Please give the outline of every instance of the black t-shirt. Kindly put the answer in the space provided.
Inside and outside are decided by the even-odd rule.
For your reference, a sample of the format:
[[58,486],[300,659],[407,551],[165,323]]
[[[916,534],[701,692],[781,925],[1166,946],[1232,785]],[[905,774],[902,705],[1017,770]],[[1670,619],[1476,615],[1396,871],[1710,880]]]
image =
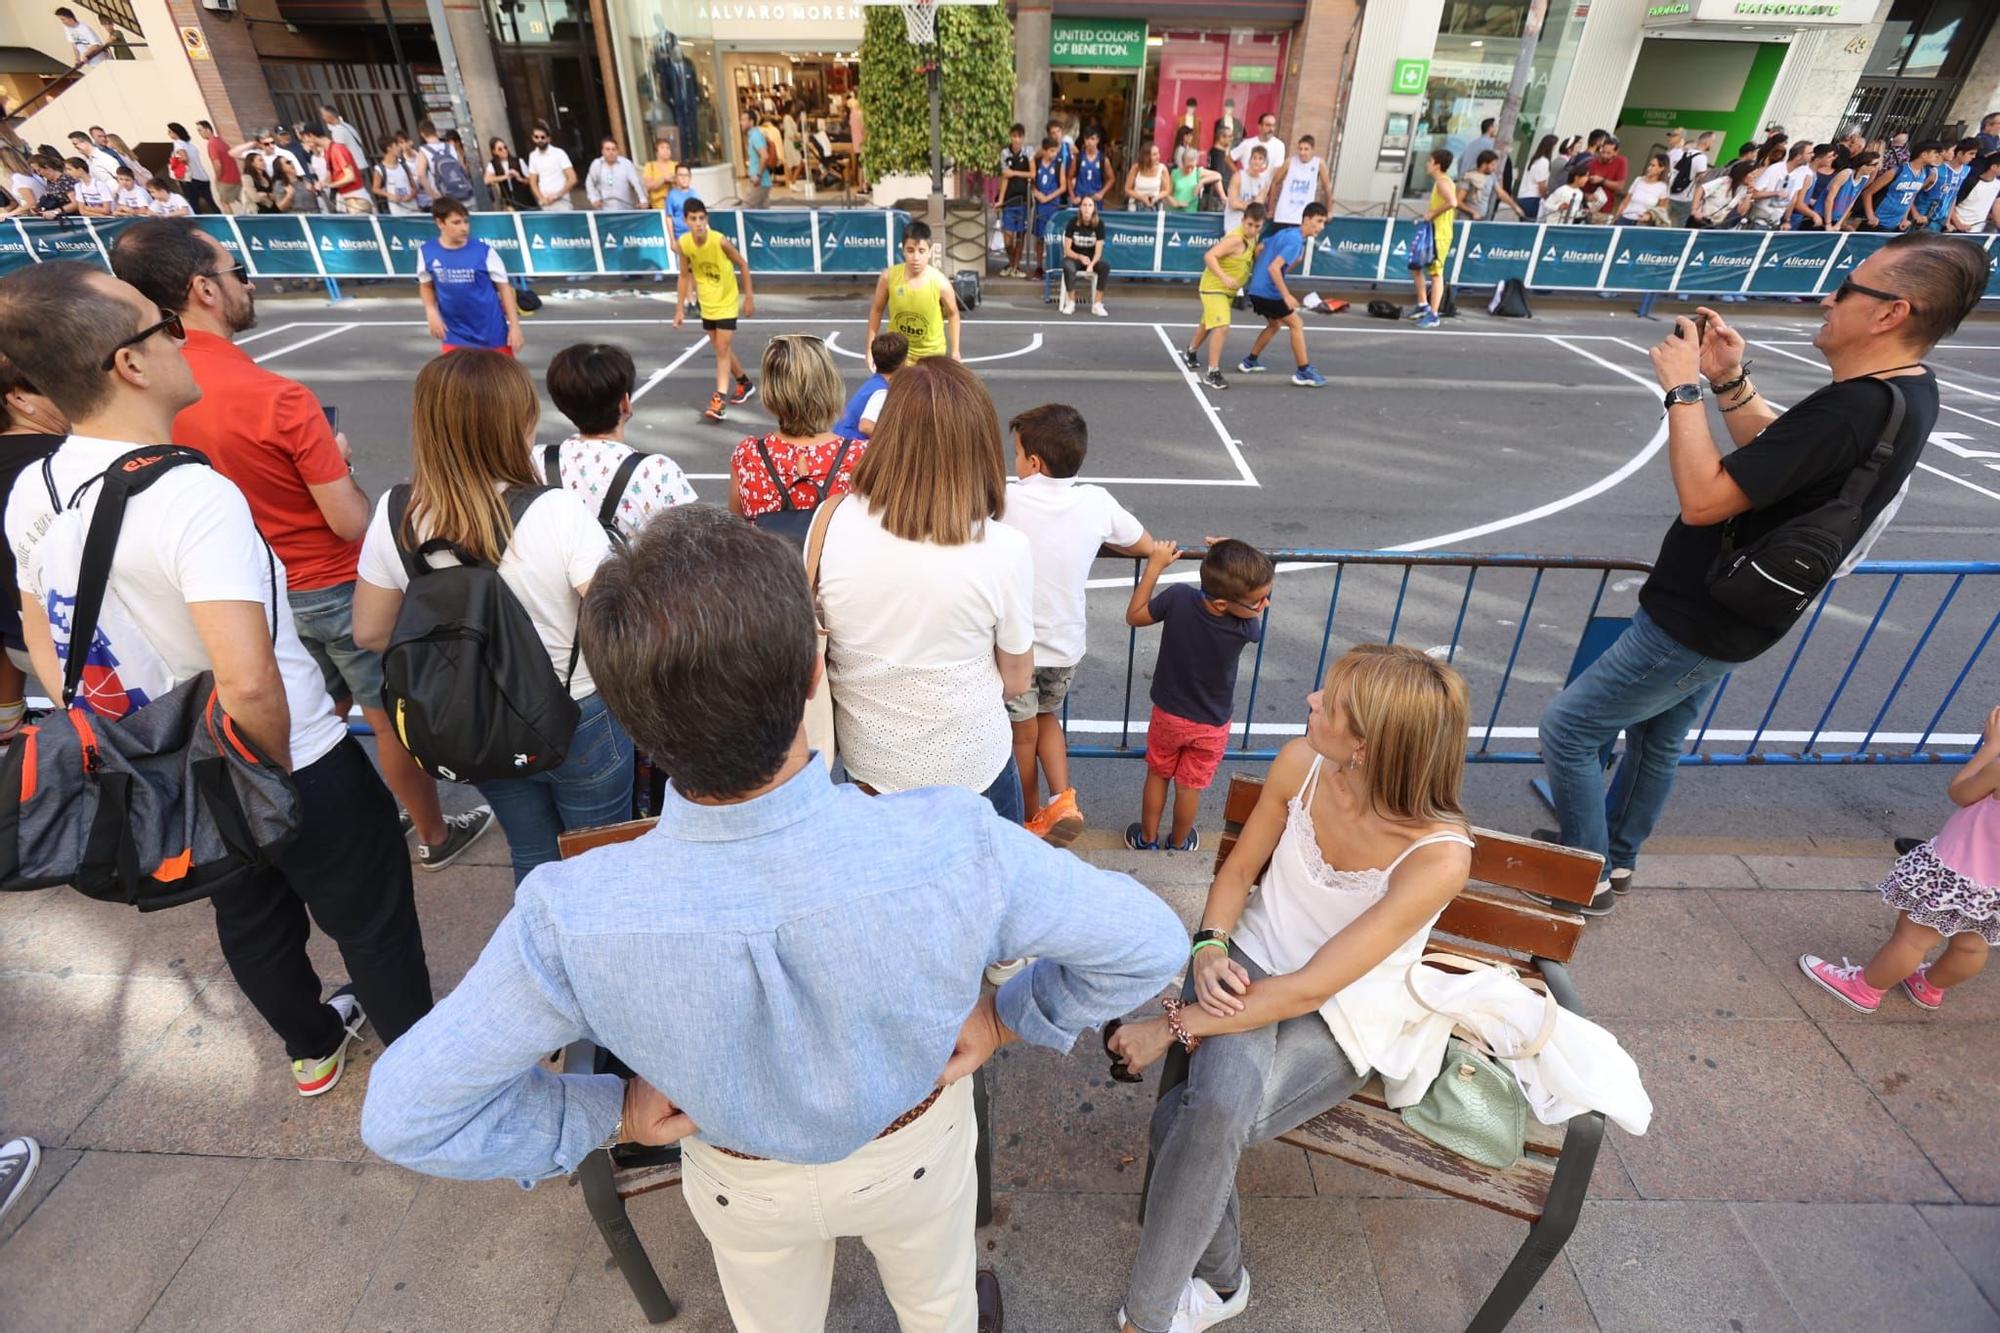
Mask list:
[[1151,688],[1152,704],[1172,715],[1206,725],[1225,725],[1230,719],[1241,651],[1261,636],[1263,620],[1259,617],[1240,617],[1226,610],[1220,617],[1209,613],[1198,585],[1176,584],[1158,590],[1148,605],[1149,614],[1164,627]]
[[[1024,177],[1009,177],[1005,181],[1002,206],[1026,206],[1030,201],[1030,180]],[[1033,158],[1025,151],[1015,151],[1010,147],[1002,150],[1002,171],[1033,171]]]
[[[0,435],[0,510],[4,510],[6,500],[17,481],[27,474],[29,484],[40,486],[45,484],[39,473],[39,464],[62,444],[65,436],[46,434]],[[18,595],[10,595],[5,600],[5,609],[0,611],[0,640],[10,647],[25,651]],[[0,541],[0,576],[7,580],[5,588],[15,589],[15,566],[12,543]]]
[[[1725,454],[1722,464],[1750,500],[1754,508],[1735,520],[1739,547],[1838,496],[1847,477],[1879,440],[1890,411],[1890,396],[1872,376],[1828,384],[1786,412],[1749,445]],[[1722,547],[1726,524],[1693,527],[1677,519],[1667,531],[1651,574],[1639,595],[1640,604],[1665,632],[1688,649],[1725,661],[1749,661],[1776,644],[1785,634],[1742,620],[1714,600],[1707,590],[1707,575]],[[1863,507],[1870,526],[1906,484],[1940,411],[1936,381],[1928,370],[1920,374],[1894,377],[1907,405],[1896,447]]]
[[1074,253],[1085,263],[1095,262],[1102,242],[1103,228],[1101,220],[1086,224],[1078,217],[1071,219],[1066,228],[1065,234]]

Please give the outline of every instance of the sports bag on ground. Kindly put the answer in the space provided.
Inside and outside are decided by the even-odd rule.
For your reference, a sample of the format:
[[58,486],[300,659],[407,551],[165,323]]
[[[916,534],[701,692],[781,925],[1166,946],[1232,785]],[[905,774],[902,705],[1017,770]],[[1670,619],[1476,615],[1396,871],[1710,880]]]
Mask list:
[[803,482],[814,489],[813,504],[804,508],[796,507],[790,498],[791,488],[782,478],[768,449],[761,438],[756,441],[759,455],[779,497],[781,508],[751,519],[753,526],[781,537],[804,550],[815,512],[824,504],[854,442],[843,439],[823,481],[815,481],[808,477],[796,478],[792,484]]
[[952,277],[954,296],[961,310],[968,311],[975,309],[982,303],[982,288],[980,275],[970,269],[959,269]]
[[1497,286],[1488,306],[1489,314],[1499,317],[1516,318],[1532,318],[1524,283],[1519,278],[1506,278]]
[[[217,700],[211,672],[198,673],[123,718],[100,717],[76,700],[99,624],[126,502],[176,466],[208,463],[198,451],[171,447],[129,451],[62,505],[45,463],[44,476],[60,509],[72,509],[91,484],[103,485],[84,540],[62,690],[64,710],[24,726],[0,762],[0,890],[27,890],[69,884],[87,896],[151,911],[194,901],[274,865],[299,827],[299,795],[290,774],[239,730]],[[277,636],[275,559],[272,563],[272,635]]]
[[[439,779],[469,783],[527,776],[561,765],[580,715],[569,691],[580,649],[573,641],[567,675],[558,678],[530,616],[491,563],[480,561],[446,539],[432,538],[411,552],[403,534],[411,487],[402,483],[390,492],[388,518],[410,581],[383,657],[384,706],[399,739],[421,768]],[[516,530],[534,501],[555,487],[510,489],[505,502]],[[447,550],[462,563],[435,568],[426,557]]]
[[[646,456],[633,449],[613,473],[597,513],[597,520],[615,546],[624,546],[629,543],[615,521],[617,510],[630,481]],[[560,464],[560,444],[551,444],[544,447],[543,457],[545,478],[551,487],[561,487]]]
[[1402,307],[1382,298],[1370,299],[1367,305],[1367,311],[1370,316],[1383,319],[1400,320],[1403,313]]
[[1719,603],[1744,620],[1771,630],[1787,630],[1837,574],[1846,556],[1862,536],[1866,525],[1865,504],[1879,482],[1880,471],[1893,455],[1905,415],[1905,398],[1892,380],[1879,379],[1892,397],[1886,427],[1868,456],[1849,475],[1837,497],[1782,524],[1749,543],[1738,544],[1740,516],[1725,527],[1722,547],[1707,576],[1708,591]]

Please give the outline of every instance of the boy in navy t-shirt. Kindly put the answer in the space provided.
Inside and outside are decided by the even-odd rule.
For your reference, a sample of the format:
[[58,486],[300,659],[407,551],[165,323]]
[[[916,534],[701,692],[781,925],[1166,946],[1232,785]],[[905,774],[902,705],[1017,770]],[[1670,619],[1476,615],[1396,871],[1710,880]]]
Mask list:
[[1328,381],[1310,366],[1298,301],[1294,300],[1283,275],[1302,259],[1306,243],[1323,231],[1327,217],[1326,206],[1316,201],[1305,205],[1298,228],[1264,229],[1244,292],[1254,313],[1266,321],[1247,355],[1237,364],[1240,373],[1251,374],[1268,370],[1258,358],[1281,326],[1288,329],[1297,368],[1291,382],[1302,387],[1323,387]]
[[420,250],[418,278],[430,334],[439,340],[444,353],[463,348],[482,348],[516,354],[524,343],[514,292],[500,257],[484,242],[471,237],[469,213],[462,202],[446,195],[435,200],[430,209],[439,229],[439,237],[424,242]]
[[[1241,650],[1261,638],[1275,571],[1271,558],[1244,542],[1226,538],[1213,541],[1202,562],[1199,586],[1178,583],[1153,594],[1160,576],[1182,553],[1177,543],[1157,540],[1127,608],[1126,621],[1133,627],[1162,624],[1163,633],[1153,677],[1141,819],[1127,827],[1126,843],[1135,850],[1194,851],[1200,844],[1194,825],[1203,792],[1212,782],[1226,749]],[[1163,844],[1158,833],[1170,782],[1175,788],[1171,830]]]

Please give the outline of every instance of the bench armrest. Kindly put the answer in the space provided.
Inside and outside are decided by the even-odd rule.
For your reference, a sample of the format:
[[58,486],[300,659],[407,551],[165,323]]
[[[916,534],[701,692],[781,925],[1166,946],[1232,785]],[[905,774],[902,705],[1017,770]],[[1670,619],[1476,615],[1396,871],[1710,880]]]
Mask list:
[[[1576,1225],[1605,1133],[1605,1116],[1599,1112],[1585,1112],[1569,1119],[1539,1226],[1546,1229],[1546,1238],[1558,1250]],[[1532,961],[1560,1008],[1581,1015],[1581,1006],[1566,966],[1551,959],[1537,957]]]

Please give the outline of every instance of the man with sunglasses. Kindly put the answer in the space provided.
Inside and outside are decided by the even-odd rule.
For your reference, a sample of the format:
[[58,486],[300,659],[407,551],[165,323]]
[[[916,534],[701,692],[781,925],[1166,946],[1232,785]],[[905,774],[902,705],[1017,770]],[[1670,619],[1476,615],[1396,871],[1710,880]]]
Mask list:
[[575,207],[570,195],[577,185],[577,174],[570,158],[564,149],[553,144],[550,128],[545,121],[535,121],[531,130],[532,148],[526,159],[527,173],[539,204],[543,211],[571,211]]
[[[238,731],[291,772],[299,796],[300,826],[275,867],[212,895],[221,950],[245,996],[283,1041],[299,1095],[318,1096],[340,1081],[351,1041],[365,1020],[389,1043],[431,1009],[431,994],[406,855],[389,793],[331,705],[320,670],[305,650],[286,607],[285,567],[272,559],[241,490],[208,466],[179,465],[130,498],[110,568],[97,632],[86,646],[69,641],[85,535],[102,489],[90,484],[128,452],[184,440],[175,418],[203,395],[182,349],[183,319],[123,281],[76,262],[51,262],[0,278],[0,351],[68,417],[72,431],[36,478],[14,487],[6,507],[6,533],[16,557],[26,643],[38,677],[54,696],[69,652],[86,652],[86,705],[101,716],[126,716],[197,673],[211,672],[218,700]],[[340,947],[352,984],[327,998],[306,949],[309,915]],[[229,260],[217,253],[210,271],[228,271]]]
[[[1602,916],[1633,883],[1636,856],[1668,799],[1687,732],[1722,675],[1772,649],[1789,631],[1741,616],[1710,593],[1710,574],[1729,543],[1743,548],[1838,497],[1889,428],[1893,399],[1881,381],[1893,380],[1906,409],[1891,453],[1862,504],[1865,531],[1847,555],[1843,571],[1860,560],[1893,517],[1938,414],[1938,385],[1922,359],[1974,309],[1988,281],[1989,258],[1971,241],[1916,231],[1894,238],[1859,264],[1839,289],[1822,300],[1822,321],[1813,340],[1832,372],[1832,381],[1783,412],[1763,399],[1750,375],[1744,338],[1711,309],[1700,309],[1706,330],[1687,317],[1650,353],[1666,400],[1669,466],[1679,506],[1626,631],[1550,703],[1540,721],[1541,747],[1561,828],[1536,835],[1606,857],[1606,877],[1585,913]],[[1626,744],[1608,815],[1602,763],[1622,730]],[[1735,450],[1726,454],[1717,446],[1700,386],[1705,378]]]

